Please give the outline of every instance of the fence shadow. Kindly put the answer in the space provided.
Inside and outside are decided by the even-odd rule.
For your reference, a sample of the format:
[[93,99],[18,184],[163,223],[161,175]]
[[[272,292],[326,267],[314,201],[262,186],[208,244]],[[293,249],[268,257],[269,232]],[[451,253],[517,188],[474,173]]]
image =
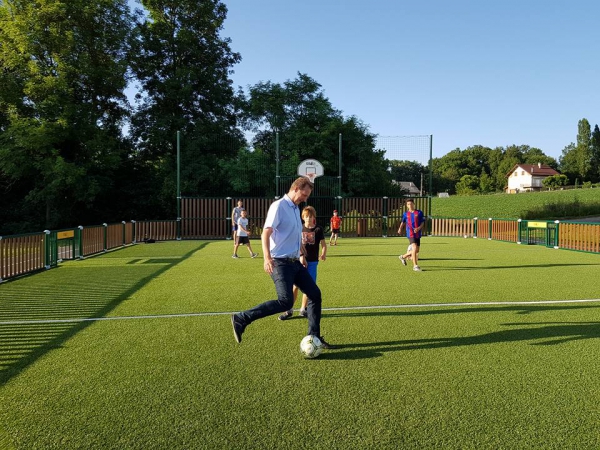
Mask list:
[[501,325],[512,327],[518,326],[521,328],[511,328],[474,336],[460,337],[444,337],[425,339],[404,340],[363,343],[352,343],[339,345],[340,351],[329,352],[321,356],[322,359],[360,359],[378,357],[388,352],[412,350],[421,350],[480,345],[513,342],[529,343],[529,345],[542,346],[559,345],[567,342],[585,339],[600,339],[600,322],[568,322],[564,323],[558,322],[548,322],[550,323],[508,324]]
[[0,294],[0,387],[6,383],[52,349],[60,348],[65,342],[94,322],[85,319],[105,317],[123,301],[130,297],[156,277],[184,261],[209,243],[200,242],[189,251],[179,257],[157,258],[155,252],[147,258],[140,258],[139,254],[122,260],[122,264],[95,264],[89,267],[76,261],[36,276],[15,280],[3,286]]

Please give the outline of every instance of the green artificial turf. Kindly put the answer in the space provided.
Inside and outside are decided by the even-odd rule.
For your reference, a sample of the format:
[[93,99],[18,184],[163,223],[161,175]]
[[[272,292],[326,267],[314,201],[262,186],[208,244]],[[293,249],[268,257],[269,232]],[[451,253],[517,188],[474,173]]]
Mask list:
[[[301,358],[298,346],[308,327],[305,318],[280,322],[273,316],[249,325],[239,346],[233,339],[229,314],[274,297],[273,281],[262,271],[262,258],[251,259],[243,248],[238,261],[231,258],[231,242],[183,241],[134,246],[98,257],[61,264],[59,268],[0,285],[0,445],[17,449],[217,449],[512,448],[598,448],[600,339],[599,303],[508,304],[514,302],[599,298],[599,255],[475,239],[423,238],[419,274],[401,265],[397,255],[406,248],[406,239],[341,239],[319,266],[318,281],[324,296],[322,330],[327,340],[340,346],[311,361]],[[84,318],[102,318],[111,320],[77,321]]]

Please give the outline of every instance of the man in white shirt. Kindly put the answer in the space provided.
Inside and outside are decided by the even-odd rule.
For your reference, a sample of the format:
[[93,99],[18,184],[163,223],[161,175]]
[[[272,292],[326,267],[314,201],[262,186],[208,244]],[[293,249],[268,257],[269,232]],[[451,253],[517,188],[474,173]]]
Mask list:
[[272,203],[268,211],[261,238],[264,258],[263,266],[266,273],[270,275],[274,282],[278,300],[270,300],[250,309],[231,316],[234,335],[237,342],[241,343],[242,334],[248,325],[258,319],[286,311],[293,307],[293,286],[295,285],[308,296],[307,314],[308,322],[308,335],[319,336],[324,348],[334,348],[327,343],[320,334],[321,307],[321,292],[313,279],[307,271],[304,250],[301,245],[302,235],[302,223],[298,208],[299,204],[306,201],[312,192],[313,185],[308,178],[300,177],[293,182],[287,194],[282,198]]

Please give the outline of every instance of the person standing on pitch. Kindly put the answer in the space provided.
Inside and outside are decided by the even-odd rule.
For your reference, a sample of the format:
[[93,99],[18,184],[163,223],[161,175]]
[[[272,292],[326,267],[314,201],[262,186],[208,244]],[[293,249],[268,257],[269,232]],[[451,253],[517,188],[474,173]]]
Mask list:
[[320,333],[321,307],[322,301],[321,292],[305,266],[300,261],[301,254],[305,256],[305,251],[302,245],[302,224],[298,208],[299,204],[306,201],[312,192],[313,185],[306,177],[299,177],[292,184],[287,194],[282,198],[272,203],[268,211],[261,236],[264,259],[264,271],[271,276],[274,283],[277,295],[277,300],[270,300],[260,304],[248,310],[233,314],[231,318],[234,336],[237,343],[241,343],[242,337],[246,327],[256,320],[272,315],[286,311],[293,307],[293,286],[297,285],[308,297],[307,313],[308,323],[308,335],[318,336],[326,349],[334,348],[324,340]]
[[[415,205],[413,200],[409,199],[406,203],[408,210],[404,212],[397,234],[401,234],[404,226],[406,226],[406,235],[411,245],[410,255],[413,263],[413,270],[416,271],[422,271],[421,270],[418,264],[418,255],[420,248],[420,242],[423,228],[425,224],[424,216],[422,211],[415,209]],[[410,254],[407,253],[399,257],[403,265],[407,265],[406,260]]]
[[241,216],[241,212],[245,209],[243,206],[243,201],[238,199],[237,206],[238,207],[234,207],[231,214],[232,224],[232,236],[234,243],[234,255],[236,250],[237,239],[238,221]]
[[[317,268],[320,260],[325,261],[326,259],[327,247],[323,229],[317,225],[316,220],[317,216],[316,211],[312,206],[306,206],[303,210],[301,215],[304,222],[302,233],[302,244],[305,249],[306,256],[301,255],[301,261],[303,263],[302,257],[305,257],[307,270],[316,283],[317,279]],[[307,316],[307,311],[308,297],[304,293],[299,314],[302,318]],[[293,314],[293,308],[279,316],[278,320],[286,320],[292,318]],[[298,292],[297,286],[293,286],[294,302],[295,302]],[[319,246],[321,246],[321,252],[319,256]]]
[[337,241],[340,231],[341,226],[342,218],[338,216],[338,211],[334,209],[333,214],[330,220],[331,234],[330,238],[329,245],[337,245]]
[[252,258],[255,258],[258,254],[253,252],[249,238],[250,230],[249,232],[248,226],[247,211],[242,209],[240,218],[238,221],[237,240],[234,246],[234,251],[233,258],[238,259],[237,250],[240,245],[247,245],[250,254]]

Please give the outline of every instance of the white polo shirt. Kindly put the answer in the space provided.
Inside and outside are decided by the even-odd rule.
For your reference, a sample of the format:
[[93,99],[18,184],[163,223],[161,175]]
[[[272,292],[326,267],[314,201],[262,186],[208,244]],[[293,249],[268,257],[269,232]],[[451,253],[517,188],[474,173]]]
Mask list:
[[302,223],[298,207],[292,201],[286,193],[282,198],[272,203],[268,211],[266,219],[264,224],[264,228],[272,228],[273,232],[270,237],[270,249],[271,257],[276,258],[299,258],[302,233]]

